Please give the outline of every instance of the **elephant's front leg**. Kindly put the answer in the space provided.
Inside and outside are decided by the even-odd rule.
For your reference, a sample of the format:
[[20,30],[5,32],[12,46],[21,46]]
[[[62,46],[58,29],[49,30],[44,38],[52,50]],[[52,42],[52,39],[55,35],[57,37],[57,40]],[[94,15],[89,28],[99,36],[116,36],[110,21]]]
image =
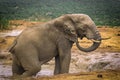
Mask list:
[[60,59],[58,54],[56,57],[55,55],[55,68],[54,73],[55,75],[60,73]]
[[56,75],[57,74],[64,73],[68,73],[69,71],[70,60],[71,58],[69,54],[68,57],[67,55],[65,59],[65,56],[63,61],[63,58],[60,56],[56,56],[55,59],[55,67],[54,74]]
[[62,74],[63,73],[68,73],[69,71],[70,62],[71,58],[71,47],[72,47],[70,43],[69,42],[62,44],[60,42],[58,50],[59,54],[59,64],[60,64],[59,69],[60,71],[58,72]]
[[61,75],[63,73],[68,73],[69,72],[69,68],[70,64],[71,56],[70,52],[67,52],[66,54],[65,52],[63,56],[60,56],[60,67],[61,67],[60,71]]

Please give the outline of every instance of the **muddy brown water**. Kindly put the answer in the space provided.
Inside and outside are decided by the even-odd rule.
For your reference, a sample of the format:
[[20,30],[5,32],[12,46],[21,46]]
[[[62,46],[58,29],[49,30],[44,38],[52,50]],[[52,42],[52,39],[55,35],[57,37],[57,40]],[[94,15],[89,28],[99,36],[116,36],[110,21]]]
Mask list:
[[12,76],[11,66],[10,65],[6,65],[0,64],[0,80],[4,80],[9,79],[10,76]]
[[[7,80],[5,79],[9,80],[12,75],[12,66],[7,64],[1,63],[0,64],[0,80]],[[38,73],[36,76],[36,77],[39,76],[49,76],[53,75],[53,70],[48,67],[51,67],[47,65],[43,65],[42,70],[39,72]],[[47,68],[46,69],[46,67],[47,67]]]
[[[114,70],[120,70],[120,53],[103,53],[105,54],[98,52],[93,52],[88,54],[82,53],[81,55],[81,52],[77,50],[76,51],[72,51],[72,55],[71,60],[69,73],[77,73],[84,72],[99,71],[101,70],[102,71],[109,69]],[[54,59],[52,59],[52,60],[47,63],[46,62],[43,66],[42,64],[42,68],[40,72],[39,71],[37,75],[36,76],[36,77],[47,76],[52,76],[54,71]],[[4,63],[0,63],[0,80],[9,80],[9,77],[13,75],[12,74],[11,63],[7,64],[5,63],[6,61]]]

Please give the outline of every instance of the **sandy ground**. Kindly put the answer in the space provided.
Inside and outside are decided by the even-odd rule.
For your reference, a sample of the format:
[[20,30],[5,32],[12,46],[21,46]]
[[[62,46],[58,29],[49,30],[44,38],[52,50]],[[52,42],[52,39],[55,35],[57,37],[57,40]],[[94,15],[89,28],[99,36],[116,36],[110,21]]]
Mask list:
[[[107,40],[103,40],[102,43],[98,49],[92,52],[88,53],[83,52],[79,51],[75,45],[75,43],[73,46],[71,52],[72,50],[72,57],[70,70],[70,74],[65,74],[53,76],[54,62],[54,60],[53,60],[50,62],[43,65],[43,69],[45,70],[41,70],[39,74],[38,72],[38,76],[32,78],[22,79],[25,80],[60,80],[65,80],[63,79],[70,80],[120,80],[120,67],[118,70],[117,68],[114,70],[108,70],[102,71],[98,70],[98,69],[87,72],[87,71],[84,67],[88,66],[88,65],[84,64],[97,58],[97,60],[101,60],[101,59],[105,58],[105,55],[112,57],[110,58],[114,60],[114,59],[119,61],[120,59],[120,28],[115,27],[111,28],[110,28],[107,26],[98,26],[98,28],[102,37],[105,38],[110,38]],[[37,24],[41,24],[41,22],[31,22],[20,20],[16,20],[18,21],[12,21],[10,22],[10,26],[9,30],[0,31],[0,80],[4,80],[11,79],[8,77],[12,75],[11,68],[12,58],[10,57],[11,55],[12,54],[8,53],[6,49],[10,46],[16,37],[19,32],[23,30],[29,26],[33,26]],[[86,47],[86,45],[87,47],[90,43],[91,42],[85,39],[81,41],[80,41],[82,45]],[[83,63],[80,62],[80,60],[76,60],[76,59],[80,59],[78,58],[85,59],[87,61]],[[90,55],[95,54],[94,57],[90,56]],[[89,55],[90,57],[92,58],[88,59]],[[83,65],[81,66],[77,65],[79,64]],[[115,56],[113,57],[110,56]],[[103,58],[101,58],[102,56]],[[49,68],[51,69],[48,69]],[[74,73],[76,74],[73,74]]]

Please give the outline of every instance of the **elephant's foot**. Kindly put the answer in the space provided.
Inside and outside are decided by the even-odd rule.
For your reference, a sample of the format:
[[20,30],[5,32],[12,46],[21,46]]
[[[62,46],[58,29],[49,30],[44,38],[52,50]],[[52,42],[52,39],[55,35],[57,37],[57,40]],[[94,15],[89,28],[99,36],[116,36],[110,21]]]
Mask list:
[[22,75],[25,71],[23,67],[19,66],[14,64],[12,67],[12,72],[13,76],[16,76],[14,77]]
[[12,74],[14,75],[9,78],[12,80],[17,80],[15,79],[20,80],[23,78],[22,76],[17,74]]
[[55,70],[54,73],[54,75],[60,74],[61,73],[57,70]]
[[41,67],[35,67],[33,68],[28,70],[24,72],[21,76],[22,77],[28,77],[34,75],[36,75],[41,69]]

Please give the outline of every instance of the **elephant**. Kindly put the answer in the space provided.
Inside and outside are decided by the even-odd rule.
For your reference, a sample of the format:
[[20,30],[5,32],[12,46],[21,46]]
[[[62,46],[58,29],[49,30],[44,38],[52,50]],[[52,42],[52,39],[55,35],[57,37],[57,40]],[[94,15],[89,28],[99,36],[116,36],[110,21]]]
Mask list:
[[[49,61],[53,58],[55,58],[55,66],[54,73],[55,75],[58,74],[68,73],[69,71],[70,62],[71,58],[71,50],[73,43],[76,43],[77,47],[82,51],[89,52],[94,50],[98,48],[101,43],[101,36],[94,22],[88,15],[84,14],[66,14],[64,15],[63,15],[50,21],[46,22],[42,24],[35,25],[34,27],[29,27],[26,29],[18,36],[10,47],[9,52],[11,52],[11,53],[13,57],[12,70],[13,76],[17,76],[16,75],[23,77],[27,77],[29,76],[36,75],[41,69],[41,65]],[[88,39],[93,41],[93,45],[92,45],[88,48],[84,48],[79,45],[78,42],[78,38],[82,39],[85,37]]]

